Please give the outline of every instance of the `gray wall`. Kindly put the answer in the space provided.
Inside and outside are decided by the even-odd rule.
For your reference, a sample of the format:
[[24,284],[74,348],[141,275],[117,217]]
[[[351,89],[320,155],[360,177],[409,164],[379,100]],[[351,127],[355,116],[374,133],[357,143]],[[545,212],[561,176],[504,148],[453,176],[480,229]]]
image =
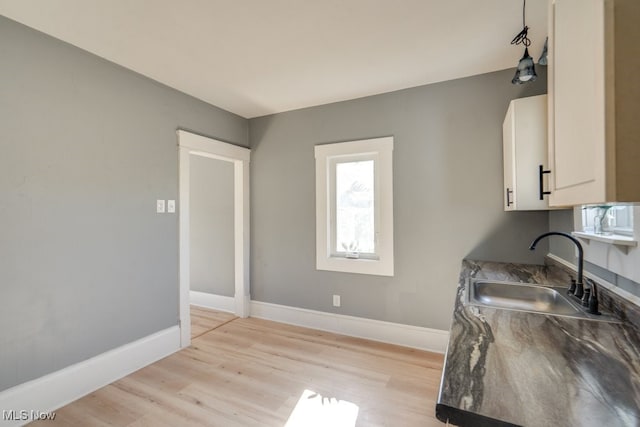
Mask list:
[[235,293],[234,248],[234,167],[232,162],[191,155],[190,160],[190,262],[191,290],[232,297]]
[[[574,230],[573,213],[573,209],[565,209],[561,210],[549,211],[549,231],[560,231],[569,233]],[[547,239],[549,242],[549,252],[575,264],[577,261],[575,255],[575,245],[567,239],[563,238],[552,237]]]
[[0,17],[0,121],[2,130],[0,168],[0,298],[3,303],[0,313],[0,390],[43,375],[163,329],[178,324],[178,217],[174,214],[155,214],[155,199],[177,199],[178,164],[176,128],[183,128],[242,145],[248,145],[247,120],[196,100],[69,45]]
[[[547,250],[546,244],[533,254],[526,249],[535,236],[548,230],[548,212],[502,212],[502,124],[510,99],[540,94],[546,91],[545,69],[539,66],[540,78],[534,83],[517,87],[510,83],[513,71],[509,70],[354,100],[283,113],[250,120],[250,138],[252,150],[252,271],[252,299],[260,301],[434,328],[448,330],[461,260],[466,257],[477,259],[540,263]],[[315,202],[314,145],[382,136],[395,136],[394,163],[394,190],[395,278],[320,271],[315,271]],[[332,308],[332,294],[342,295],[342,308]]]

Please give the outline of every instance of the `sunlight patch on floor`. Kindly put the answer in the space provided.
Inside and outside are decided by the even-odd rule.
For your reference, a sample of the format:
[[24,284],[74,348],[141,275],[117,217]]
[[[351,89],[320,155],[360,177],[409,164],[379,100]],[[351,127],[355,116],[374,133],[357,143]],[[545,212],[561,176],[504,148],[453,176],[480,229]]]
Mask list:
[[334,397],[325,397],[311,390],[304,390],[288,420],[284,427],[318,427],[322,426],[343,427],[355,427],[359,409],[354,403],[342,400],[339,400]]

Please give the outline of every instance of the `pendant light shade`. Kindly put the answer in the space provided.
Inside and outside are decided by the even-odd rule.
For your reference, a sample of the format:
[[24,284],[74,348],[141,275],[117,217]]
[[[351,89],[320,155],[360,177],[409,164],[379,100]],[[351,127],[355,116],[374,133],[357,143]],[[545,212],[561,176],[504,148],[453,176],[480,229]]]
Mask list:
[[539,65],[541,65],[546,66],[548,63],[547,59],[548,45],[548,36],[545,40],[545,41],[542,53],[538,61]]
[[[533,60],[528,51],[528,47],[530,46],[531,42],[528,36],[528,30],[529,28],[526,24],[525,16],[526,4],[526,0],[523,0],[523,6],[522,15],[523,27],[522,31],[515,36],[511,42],[512,45],[517,45],[521,44],[525,46],[525,51],[517,66],[516,72],[512,80],[512,84],[521,84],[535,81],[537,77]],[[546,54],[545,57],[545,62],[546,60]]]
[[518,64],[516,72],[512,80],[512,84],[521,84],[535,81],[537,77],[535,70],[534,62],[532,58],[528,52],[528,48],[526,48],[523,56],[520,60]]

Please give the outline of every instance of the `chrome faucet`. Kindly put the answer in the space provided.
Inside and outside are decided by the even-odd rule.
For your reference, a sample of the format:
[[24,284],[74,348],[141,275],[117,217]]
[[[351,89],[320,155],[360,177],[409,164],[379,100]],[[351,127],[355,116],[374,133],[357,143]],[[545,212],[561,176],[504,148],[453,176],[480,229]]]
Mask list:
[[[536,246],[541,239],[553,235],[563,236],[569,239],[577,246],[578,252],[578,264],[577,279],[572,281],[571,285],[567,292],[570,295],[572,295],[579,299],[582,299],[585,293],[584,288],[583,275],[584,253],[581,243],[575,238],[568,233],[551,231],[543,234],[537,237],[531,244],[529,248],[531,250],[535,250]],[[596,285],[592,281],[591,295],[588,296],[588,302],[582,304],[588,306],[588,312],[592,314],[600,314],[598,311],[598,303]]]

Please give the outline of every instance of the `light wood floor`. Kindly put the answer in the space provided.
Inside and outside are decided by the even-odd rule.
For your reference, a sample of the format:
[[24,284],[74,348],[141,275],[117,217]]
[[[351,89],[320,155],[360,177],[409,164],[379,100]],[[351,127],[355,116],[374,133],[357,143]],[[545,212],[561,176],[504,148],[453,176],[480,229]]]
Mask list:
[[190,306],[191,320],[191,336],[192,340],[216,328],[237,318],[234,314],[212,310],[195,306]]
[[[195,337],[190,347],[140,370],[56,411],[56,421],[42,421],[42,426],[187,426],[191,425],[222,426],[304,426],[339,425],[336,418],[351,421],[356,410],[355,426],[444,426],[435,419],[434,410],[443,362],[442,355],[253,318],[241,319],[227,314],[192,308]],[[329,423],[323,416],[333,417]]]

